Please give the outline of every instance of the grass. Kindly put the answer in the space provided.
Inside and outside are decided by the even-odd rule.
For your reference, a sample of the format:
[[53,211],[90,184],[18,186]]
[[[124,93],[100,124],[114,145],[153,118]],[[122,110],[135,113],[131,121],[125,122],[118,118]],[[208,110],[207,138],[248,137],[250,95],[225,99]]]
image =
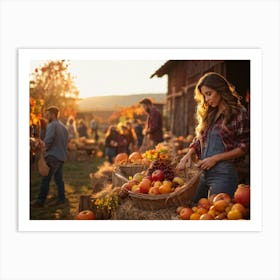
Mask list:
[[[53,178],[50,184],[50,188],[48,197],[46,202],[44,208],[30,208],[30,219],[33,220],[62,220],[60,219],[68,220],[74,219],[76,214],[78,213],[79,199],[80,195],[88,195],[92,193],[92,187],[91,189],[89,174],[97,171],[99,166],[103,164],[105,158],[93,158],[88,160],[82,161],[69,161],[65,162],[64,167],[64,175],[66,202],[64,205],[58,206],[51,206],[51,203],[56,200],[56,187]],[[40,187],[41,177],[38,173],[35,166],[32,166],[31,170],[30,181],[30,200],[32,201],[36,199],[39,192]]]

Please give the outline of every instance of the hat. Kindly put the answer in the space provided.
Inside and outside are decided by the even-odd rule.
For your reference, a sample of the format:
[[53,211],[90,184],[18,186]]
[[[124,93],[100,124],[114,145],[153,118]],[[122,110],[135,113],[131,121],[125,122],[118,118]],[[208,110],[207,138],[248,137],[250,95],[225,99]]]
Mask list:
[[139,103],[142,104],[148,105],[152,105],[152,100],[149,98],[144,98],[140,100]]

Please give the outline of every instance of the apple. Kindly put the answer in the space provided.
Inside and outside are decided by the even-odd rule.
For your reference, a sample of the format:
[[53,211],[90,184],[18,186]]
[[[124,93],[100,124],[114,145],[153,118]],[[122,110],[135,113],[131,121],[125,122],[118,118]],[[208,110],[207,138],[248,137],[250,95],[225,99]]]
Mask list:
[[215,220],[220,220],[227,219],[227,213],[225,212],[223,212],[215,216]]
[[151,181],[148,179],[144,179],[140,182],[139,186],[141,194],[142,193],[148,193],[150,188],[151,188]]
[[131,180],[128,182],[126,182],[130,185],[131,189],[133,186],[138,184],[138,182],[132,179],[133,180]]
[[158,169],[159,170],[155,170],[152,174],[152,180],[155,181],[163,181],[164,179],[164,174],[162,170]]
[[151,195],[156,195],[160,194],[159,187],[158,186],[154,186],[150,188],[148,193]]
[[179,216],[180,211],[185,207],[183,206],[179,206],[176,208],[176,212]]
[[142,180],[145,176],[145,175],[140,173],[136,173],[133,177],[133,181],[134,180],[138,182],[141,182]]
[[185,183],[183,179],[179,177],[174,177],[172,181],[172,182],[176,183],[180,185],[183,185]]
[[231,198],[229,194],[225,193],[218,193],[213,199],[213,205],[216,201],[221,200],[226,200],[228,203],[231,202]]
[[208,209],[202,207],[198,207],[197,211],[195,212],[197,213],[201,214],[199,215],[206,214],[208,211]]
[[217,194],[211,194],[208,198],[209,201],[211,205],[213,204],[213,200]]
[[248,185],[243,184],[239,184],[234,194],[234,198],[236,202],[241,204],[246,207],[249,207],[250,203],[250,186]]
[[142,179],[150,179],[148,180],[152,181],[152,176],[147,176],[149,175],[146,176]]
[[200,217],[200,220],[214,220],[214,218],[211,214],[207,213],[204,214],[203,213]]
[[134,192],[136,192],[134,191],[140,187],[138,186],[140,185],[136,184],[132,186],[131,191]]
[[192,213],[193,215],[193,210],[191,208],[187,207],[183,207],[179,213],[180,218],[183,220],[189,220],[191,215]]
[[161,181],[154,181],[153,184],[153,186],[158,187],[159,187],[163,184],[162,183]]

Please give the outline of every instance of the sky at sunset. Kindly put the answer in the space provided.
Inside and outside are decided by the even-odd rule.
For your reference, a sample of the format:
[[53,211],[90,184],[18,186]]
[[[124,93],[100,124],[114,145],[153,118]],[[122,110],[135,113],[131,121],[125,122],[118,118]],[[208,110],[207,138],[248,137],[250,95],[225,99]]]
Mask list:
[[[76,84],[80,91],[79,98],[84,98],[93,96],[116,95],[159,93],[166,93],[167,89],[167,79],[166,75],[161,78],[156,77],[150,78],[151,75],[161,66],[167,61],[165,60],[72,60],[70,63],[69,70],[74,76]],[[36,67],[41,66],[47,62],[45,61],[32,61],[30,67],[31,73]]]

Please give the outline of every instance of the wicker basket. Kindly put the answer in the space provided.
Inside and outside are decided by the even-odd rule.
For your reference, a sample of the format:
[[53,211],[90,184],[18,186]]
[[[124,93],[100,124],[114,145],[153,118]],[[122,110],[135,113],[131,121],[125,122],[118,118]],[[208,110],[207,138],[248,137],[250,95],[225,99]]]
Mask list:
[[191,201],[193,199],[198,184],[200,173],[201,175],[201,170],[197,169],[189,170],[185,177],[186,182],[182,188],[178,191],[167,194],[151,195],[147,194],[137,193],[129,191],[129,196],[133,203],[135,207],[145,210],[156,210],[171,207],[175,207],[186,204],[187,201]]
[[145,171],[148,167],[146,165],[140,164],[126,164],[124,165],[118,165],[116,168],[116,172],[120,173],[121,174],[127,178],[134,175],[139,172]]

